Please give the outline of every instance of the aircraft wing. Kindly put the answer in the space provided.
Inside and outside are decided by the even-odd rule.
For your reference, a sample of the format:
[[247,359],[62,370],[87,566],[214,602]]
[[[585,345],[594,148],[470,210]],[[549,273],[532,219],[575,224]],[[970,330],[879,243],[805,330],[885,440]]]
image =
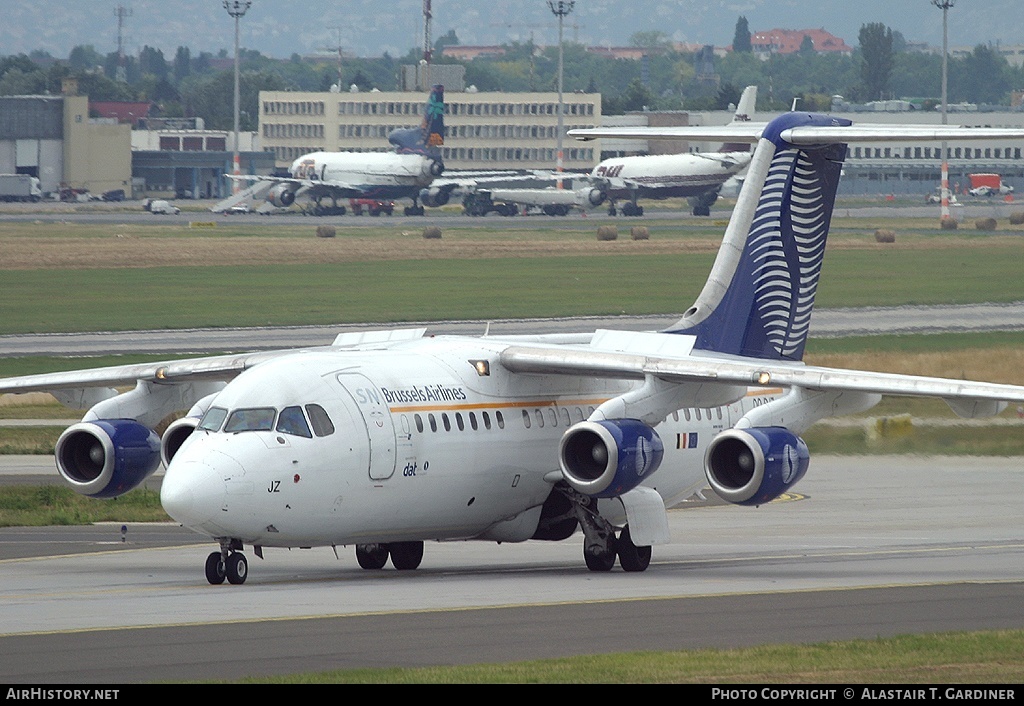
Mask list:
[[161,384],[168,384],[201,381],[229,381],[251,367],[284,355],[308,351],[312,352],[380,346],[390,342],[422,337],[426,330],[422,328],[376,331],[357,331],[339,334],[330,346],[262,351],[124,365],[5,378],[0,378],[0,393],[21,393],[103,387],[119,387],[133,385],[140,381]]
[[336,180],[319,180],[301,179],[290,177],[279,177],[260,175],[224,175],[230,178],[250,182],[266,182],[272,185],[279,184],[287,184],[296,186],[296,194],[331,196],[338,198],[358,198],[364,194],[364,189],[348,182]]
[[[1024,386],[830,368],[803,364],[798,362],[744,358],[689,351],[693,341],[692,337],[673,334],[598,331],[589,345],[556,346],[512,345],[501,353],[500,362],[508,370],[519,373],[540,374],[569,374],[628,379],[643,379],[648,376],[675,383],[697,383],[789,388],[798,387],[813,391],[874,393],[883,395],[937,397],[951,402],[1024,402]],[[956,403],[953,407],[960,413],[965,407]]]
[[227,381],[254,365],[280,355],[286,351],[268,351],[253,353],[205,357],[126,365],[24,376],[13,378],[0,379],[0,393],[20,393],[101,387],[117,387],[133,385],[140,381],[156,383],[168,383],[204,380]]
[[[918,141],[936,142],[947,141],[955,142],[959,138],[1001,140],[1024,139],[1024,130],[977,128],[953,125],[941,126],[913,126],[884,124],[860,125],[834,126],[793,127],[782,130],[778,135],[780,139],[793,145],[804,146],[832,143]],[[582,140],[605,138],[662,139],[678,139],[714,142],[740,142],[757,143],[766,129],[765,123],[739,123],[719,126],[616,127],[577,129],[567,131],[569,136]]]

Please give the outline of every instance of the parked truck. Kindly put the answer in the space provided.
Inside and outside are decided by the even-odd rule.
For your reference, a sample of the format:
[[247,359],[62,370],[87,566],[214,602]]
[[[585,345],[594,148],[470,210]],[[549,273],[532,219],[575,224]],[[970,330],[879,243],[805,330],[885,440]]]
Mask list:
[[41,200],[42,194],[39,179],[30,175],[20,174],[0,174],[0,200],[5,201],[37,202]]
[[1000,175],[989,173],[976,173],[968,175],[971,183],[969,193],[974,196],[988,196],[1007,195],[1013,193],[1014,189],[1011,185],[1006,184],[1002,182]]

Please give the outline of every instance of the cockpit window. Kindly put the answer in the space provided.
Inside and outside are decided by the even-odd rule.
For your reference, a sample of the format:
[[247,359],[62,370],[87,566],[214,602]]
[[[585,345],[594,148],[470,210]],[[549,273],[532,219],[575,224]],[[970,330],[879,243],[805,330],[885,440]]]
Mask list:
[[328,436],[334,433],[335,428],[325,409],[318,404],[307,404],[305,408],[310,420],[314,433],[319,437]]
[[219,407],[211,407],[203,416],[198,425],[198,429],[214,432],[218,431],[223,423],[227,415],[227,410]]
[[276,410],[272,408],[252,408],[235,410],[230,415],[224,428],[224,432],[231,433],[249,431],[273,431]]
[[297,406],[286,408],[282,411],[278,419],[276,430],[282,433],[308,438],[312,438],[312,434],[307,424],[301,408]]

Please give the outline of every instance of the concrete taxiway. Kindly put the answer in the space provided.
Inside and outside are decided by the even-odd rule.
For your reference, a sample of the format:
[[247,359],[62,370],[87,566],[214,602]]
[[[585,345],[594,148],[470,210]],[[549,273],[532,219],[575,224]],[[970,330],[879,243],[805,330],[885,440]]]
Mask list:
[[816,458],[797,495],[754,509],[710,504],[670,511],[673,543],[655,548],[653,565],[643,574],[591,573],[583,566],[579,537],[561,543],[529,542],[522,544],[428,543],[422,567],[414,572],[360,570],[350,549],[266,550],[265,561],[250,555],[250,575],[245,586],[209,586],[203,577],[203,560],[213,546],[175,526],[129,527],[122,542],[120,526],[0,530],[0,597],[0,683],[125,682],[219,678],[367,666],[405,666],[502,661],[638,649],[678,649],[812,641],[947,630],[1024,627],[1024,523],[1020,518],[1021,459],[884,457]]

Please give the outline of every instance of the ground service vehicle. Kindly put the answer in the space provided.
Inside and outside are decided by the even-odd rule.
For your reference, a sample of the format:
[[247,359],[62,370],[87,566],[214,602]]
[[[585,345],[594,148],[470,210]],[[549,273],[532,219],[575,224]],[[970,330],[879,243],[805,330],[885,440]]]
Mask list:
[[36,202],[41,201],[42,195],[39,178],[24,174],[1,174],[0,179],[0,200],[5,201]]

